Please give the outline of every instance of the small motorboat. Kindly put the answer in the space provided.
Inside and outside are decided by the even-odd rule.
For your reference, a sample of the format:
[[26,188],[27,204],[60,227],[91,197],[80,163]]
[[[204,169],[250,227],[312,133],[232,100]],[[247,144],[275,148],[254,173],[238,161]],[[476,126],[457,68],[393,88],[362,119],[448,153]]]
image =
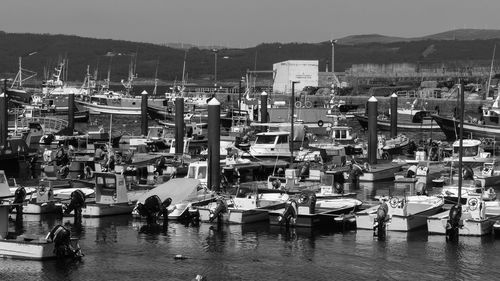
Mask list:
[[[213,193],[206,188],[198,179],[186,178],[174,178],[150,190],[137,199],[136,206],[139,204],[145,204],[145,202],[149,197],[157,195],[161,202],[163,202],[169,198],[171,199],[170,207],[168,205],[168,219],[173,220],[178,220],[187,216],[190,208],[194,204],[201,204],[214,199]],[[139,215],[136,208],[133,213],[134,217]]]
[[126,214],[131,214],[136,203],[129,200],[125,178],[123,175],[111,173],[94,172],[95,182],[95,203],[88,203],[82,210],[82,215],[85,217],[98,217],[115,215]]
[[[475,195],[470,195],[467,200],[466,204],[462,205],[462,208],[460,220],[459,235],[470,236],[481,236],[491,234],[495,221],[500,219],[500,214],[496,214],[492,215],[487,213],[487,206],[479,193]],[[447,210],[427,218],[428,234],[446,234],[450,224],[450,210]]]
[[82,258],[82,254],[76,238],[71,238],[69,230],[60,225],[54,227],[50,233],[46,236],[30,235],[25,234],[17,236],[8,231],[9,215],[9,209],[13,206],[9,204],[0,204],[0,257],[34,260],[42,260],[54,258],[69,258],[73,259]]
[[358,229],[368,229],[372,230],[379,226],[383,221],[387,230],[392,231],[410,231],[414,229],[425,225],[427,217],[438,213],[442,208],[444,204],[444,201],[442,197],[430,196],[415,195],[411,196],[406,196],[402,198],[394,197],[387,200],[387,198],[381,198],[381,204],[356,213],[356,223]]

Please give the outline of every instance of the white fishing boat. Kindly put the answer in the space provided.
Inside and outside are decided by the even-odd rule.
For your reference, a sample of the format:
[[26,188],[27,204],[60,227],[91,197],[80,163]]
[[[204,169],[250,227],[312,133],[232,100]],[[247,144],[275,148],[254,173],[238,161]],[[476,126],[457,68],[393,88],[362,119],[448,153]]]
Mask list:
[[126,214],[131,214],[136,202],[129,201],[125,178],[123,175],[112,173],[102,173],[94,172],[95,182],[95,203],[86,204],[86,205],[82,210],[82,216],[87,217],[96,217]]
[[[212,192],[206,189],[206,185],[202,185],[200,180],[187,178],[174,178],[162,184],[161,184],[142,195],[137,201],[136,205],[140,203],[144,204],[146,199],[154,195],[158,196],[161,202],[164,202],[168,197],[172,200],[170,205],[168,208],[168,219],[173,220],[179,220],[185,218],[188,214],[189,210],[193,204],[200,204],[208,200],[212,200],[214,198]],[[133,215],[137,216],[138,212],[134,209]]]
[[[393,197],[386,202],[380,204],[387,204],[388,211],[384,219],[387,221],[386,225],[386,229],[390,231],[409,231],[422,226],[425,226],[427,217],[435,214],[441,210],[444,204],[443,198],[434,196],[426,196],[416,195],[414,196],[407,196],[403,198]],[[369,229],[373,230],[377,224],[377,213],[381,205],[378,205],[356,213],[356,223],[358,229]]]
[[[492,232],[493,226],[496,220],[500,219],[500,214],[490,215],[487,212],[487,206],[479,194],[468,196],[466,204],[462,205],[462,211],[460,221],[459,235],[470,236],[481,236],[493,233]],[[449,221],[449,215],[450,211],[447,210],[427,218],[428,234],[440,234],[445,235]]]
[[[492,188],[485,189],[485,187],[477,186],[474,183],[470,185],[462,186],[460,190],[461,192],[461,197],[464,204],[470,196],[475,197],[477,195],[481,196],[482,200],[487,201],[492,201],[496,199],[496,191]],[[458,185],[448,185],[443,187],[439,195],[443,197],[447,201],[456,203],[458,199],[458,195],[459,190]]]
[[366,181],[370,182],[387,179],[391,179],[395,177],[395,173],[401,171],[404,164],[400,163],[391,162],[387,163],[381,163],[370,165],[367,161],[361,166],[362,173],[359,177],[359,181]]
[[195,207],[198,211],[202,222],[212,222],[220,218],[222,222],[233,224],[244,224],[268,220],[268,212],[267,208],[273,208],[284,204],[288,198],[288,195],[284,193],[253,193],[244,195],[244,197],[219,197],[215,202],[211,202],[205,205]]
[[[481,140],[475,139],[463,139],[463,152],[462,161],[463,165],[472,167],[477,166],[482,166],[486,163],[492,162],[494,159],[490,153],[483,150]],[[451,157],[445,157],[442,162],[448,163],[457,164],[459,160],[458,154],[459,146],[459,139],[453,143],[453,153]]]
[[[45,236],[23,234],[23,235],[16,236],[8,231],[9,217],[9,210],[12,205],[4,204],[0,204],[0,257],[34,260],[44,260],[58,257],[58,253],[62,253],[55,248],[58,242],[55,233]],[[67,253],[72,258],[80,255],[77,239],[69,239],[67,240],[71,245],[63,245],[63,247],[69,247],[75,249]],[[69,231],[65,234],[69,235]],[[51,239],[52,236],[56,239]]]
[[347,221],[353,221],[354,218],[351,213],[356,210],[362,205],[362,201],[352,198],[346,198],[324,199],[316,200],[316,196],[307,195],[307,193],[303,193],[297,197],[287,201],[285,205],[269,210],[269,223],[272,225],[281,225],[299,227],[334,226],[338,223],[343,223]]
[[[1,170],[0,171],[0,201],[5,200],[9,200],[14,198],[15,192],[19,186],[17,184],[14,179],[14,183],[11,187],[8,180],[6,176],[5,171]],[[37,189],[33,188],[26,187],[25,190],[27,195],[31,195]]]
[[53,190],[51,186],[38,186],[35,192],[30,195],[26,203],[23,207],[23,214],[35,214],[58,213],[62,213],[62,206],[60,202],[54,198],[54,194]]
[[[266,126],[276,131],[272,131],[257,133],[255,141],[251,145],[248,154],[243,154],[242,157],[249,156],[259,158],[290,158],[290,131],[291,127],[290,124],[273,124],[269,123],[267,124],[260,124],[260,126]],[[305,130],[304,125],[300,124],[294,126],[294,134],[293,141],[295,150],[295,144],[299,144],[302,145],[305,135]],[[293,154],[297,156],[297,153]],[[298,150],[298,145],[296,148]]]
[[495,167],[495,162],[488,162],[483,165],[482,169],[480,169],[480,173],[473,175],[477,185],[478,183],[483,187],[491,187],[500,184],[500,170]]

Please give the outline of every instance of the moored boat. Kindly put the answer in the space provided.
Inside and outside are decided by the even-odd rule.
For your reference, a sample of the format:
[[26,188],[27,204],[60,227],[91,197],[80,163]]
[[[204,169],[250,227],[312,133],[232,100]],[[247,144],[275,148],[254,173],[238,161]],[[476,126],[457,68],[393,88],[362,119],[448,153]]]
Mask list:
[[[432,196],[413,195],[415,196],[407,196],[403,198],[393,197],[386,202],[383,199],[381,204],[356,213],[356,223],[358,229],[370,229],[372,230],[385,224],[385,229],[391,231],[410,231],[416,228],[426,225],[426,219],[427,217],[435,214],[441,210],[444,204],[443,198]],[[382,215],[379,208],[386,209]]]
[[[473,196],[469,196],[466,204],[462,205],[462,208],[460,220],[461,224],[459,232],[459,235],[470,236],[481,236],[493,233],[492,232],[493,226],[496,220],[500,219],[500,214],[491,215],[487,213],[487,206],[479,194]],[[427,218],[428,234],[440,234],[445,235],[449,226],[450,214],[450,210],[447,210]]]
[[122,175],[111,173],[102,173],[94,172],[95,184],[95,203],[87,204],[82,210],[82,215],[85,217],[97,217],[124,214],[131,214],[135,204],[129,199],[126,184],[125,177]]
[[62,226],[57,226],[46,236],[33,235],[23,234],[18,236],[8,231],[9,215],[9,210],[12,206],[8,204],[0,204],[0,257],[34,260],[44,260],[54,258],[80,258],[82,255],[78,244],[78,240],[70,237],[70,232]]

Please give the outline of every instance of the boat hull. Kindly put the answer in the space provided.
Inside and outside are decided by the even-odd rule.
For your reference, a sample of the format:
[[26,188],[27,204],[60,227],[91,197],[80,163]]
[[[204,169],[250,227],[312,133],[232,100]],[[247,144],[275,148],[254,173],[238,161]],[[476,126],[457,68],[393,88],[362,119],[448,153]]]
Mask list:
[[82,208],[82,216],[87,217],[98,217],[118,215],[127,214],[131,214],[133,210],[135,205],[126,203],[127,204],[116,204],[112,205],[104,204],[89,204],[84,208]]
[[[494,125],[478,124],[476,123],[464,122],[463,130],[464,136],[470,136],[477,139],[483,138],[494,139],[500,139],[500,126]],[[432,117],[436,122],[444,133],[448,140],[456,140],[459,130],[460,122],[452,117],[446,117],[438,115],[432,115]]]
[[[344,214],[348,214],[356,208],[356,206],[350,206],[339,208],[317,208],[314,214],[309,213],[309,207],[299,206],[298,213],[294,226],[297,227],[303,227],[310,228],[322,226],[333,226],[337,223],[344,223]],[[279,220],[279,218],[284,211],[284,207],[270,211],[269,212],[269,221],[270,225],[276,225],[280,226],[283,225]]]
[[45,204],[40,203],[36,204],[30,203],[24,206],[23,207],[23,214],[39,214],[58,213],[62,213],[62,206],[61,204],[57,204],[54,202],[49,202]]
[[17,259],[40,260],[55,258],[56,256],[54,252],[54,243],[49,243],[46,241],[24,241],[4,239],[0,239],[0,257],[13,258]]
[[76,101],[79,105],[88,110],[92,114],[98,114],[102,113],[106,114],[127,115],[141,115],[141,111],[140,102],[138,106],[132,107],[113,106],[105,105],[101,105],[80,101]]
[[[222,214],[222,220],[224,223],[235,224],[243,224],[256,222],[263,221],[267,220],[269,218],[267,210],[261,209],[252,209],[248,210],[236,209],[230,208],[228,212]],[[200,220],[203,222],[209,222],[210,208],[198,207],[198,209],[200,216]]]
[[[432,122],[432,120],[425,120],[421,123],[417,123],[407,122],[398,121],[397,126],[398,130],[410,130],[431,131],[439,131],[440,128],[436,122]],[[377,129],[384,131],[391,131],[391,125],[390,120],[377,120]],[[368,128],[368,117],[364,115],[354,114],[359,123],[364,129]]]
[[359,176],[359,181],[366,181],[370,182],[394,178],[394,173],[401,171],[403,164],[395,163],[389,163],[385,164],[380,164],[375,166],[375,165],[371,166],[369,170],[368,171],[364,171],[362,175]]
[[[426,225],[427,221],[427,217],[431,216],[439,212],[442,208],[442,204],[435,204],[419,212],[417,212],[403,216],[404,215],[393,214],[390,219],[390,221],[386,226],[387,231],[396,231],[407,232],[412,230]],[[356,218],[356,225],[357,229],[366,229],[373,230],[375,223],[379,206],[375,206],[355,214]]]
[[[463,227],[459,229],[459,235],[468,236],[481,236],[493,233],[492,232],[495,220],[500,218],[500,216],[495,216],[493,217],[488,217],[484,219],[480,220],[468,219],[462,220]],[[429,217],[428,216],[427,220],[428,234],[446,235],[446,230],[447,221],[449,218],[449,211],[445,211]]]

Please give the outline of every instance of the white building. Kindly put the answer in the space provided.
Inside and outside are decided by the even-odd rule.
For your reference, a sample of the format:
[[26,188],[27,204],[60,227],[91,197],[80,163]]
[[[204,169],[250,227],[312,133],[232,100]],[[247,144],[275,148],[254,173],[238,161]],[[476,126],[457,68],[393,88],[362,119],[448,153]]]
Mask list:
[[273,89],[273,93],[282,93],[291,94],[291,81],[299,81],[295,85],[295,93],[301,91],[304,87],[309,86],[318,87],[318,60],[290,60],[273,64],[274,78]]

